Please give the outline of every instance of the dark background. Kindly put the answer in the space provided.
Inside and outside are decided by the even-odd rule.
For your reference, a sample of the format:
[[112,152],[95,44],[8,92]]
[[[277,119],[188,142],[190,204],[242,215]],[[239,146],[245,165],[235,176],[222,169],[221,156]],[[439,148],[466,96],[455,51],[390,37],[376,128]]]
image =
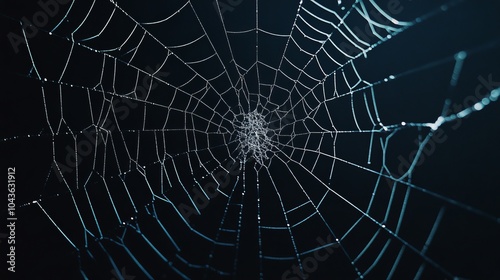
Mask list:
[[[86,90],[63,85],[63,108],[68,127],[62,125],[56,137],[52,137],[45,117],[44,100],[52,125],[57,127],[60,116],[59,83],[38,81],[31,68],[32,64],[25,46],[16,54],[7,39],[9,32],[22,33],[18,20],[24,16],[30,19],[40,8],[34,1],[1,1],[1,44],[2,113],[0,145],[3,170],[15,165],[17,172],[16,277],[7,279],[81,279],[84,274],[90,279],[113,279],[113,270],[126,269],[126,274],[141,279],[178,279],[180,272],[193,279],[258,279],[261,271],[266,279],[280,278],[296,262],[288,231],[258,230],[258,215],[263,225],[284,226],[283,212],[272,183],[277,186],[287,211],[307,201],[299,186],[303,186],[316,204],[326,192],[323,183],[365,211],[374,188],[378,185],[370,216],[394,231],[407,188],[406,184],[396,184],[390,216],[384,222],[384,215],[391,196],[392,184],[382,177],[378,183],[383,157],[392,175],[398,176],[398,156],[405,158],[417,147],[414,140],[427,135],[427,129],[407,128],[392,136],[384,153],[379,145],[391,134],[376,133],[371,165],[367,163],[370,133],[339,133],[335,148],[337,157],[377,172],[373,173],[336,160],[333,176],[330,181],[331,159],[322,156],[314,173],[319,181],[293,163],[284,164],[288,159],[301,160],[302,154],[286,146],[289,125],[283,131],[268,172],[251,161],[245,165],[245,185],[241,174],[231,177],[229,185],[234,191],[226,219],[222,225],[227,198],[219,194],[198,216],[192,216],[189,228],[173,207],[189,201],[184,188],[189,194],[197,181],[202,186],[212,180],[205,169],[197,167],[201,162],[213,175],[238,155],[235,139],[238,121],[232,123],[215,114],[214,119],[228,134],[210,139],[210,152],[185,153],[195,141],[202,147],[207,147],[205,135],[172,131],[164,133],[167,143],[166,151],[173,159],[167,159],[162,170],[157,158],[154,134],[143,128],[144,106],[141,102],[124,120],[116,120],[123,132],[113,131],[116,154],[100,145],[95,156],[85,157],[78,172],[67,173],[67,187],[52,172],[53,142],[57,161],[64,162],[66,146],[76,143],[69,134],[85,129],[92,123],[91,115],[97,116],[101,107],[96,105],[89,110]],[[468,279],[500,279],[499,252],[500,217],[498,164],[500,156],[500,104],[496,102],[462,120],[441,126],[448,139],[437,146],[413,172],[411,182],[429,193],[412,187],[399,237],[421,250],[439,212],[443,208],[444,215],[426,255],[450,274]],[[397,79],[374,87],[380,116],[385,124],[434,122],[448,97],[453,104],[461,104],[474,93],[480,77],[500,81],[499,61],[500,7],[497,1],[465,1],[443,13],[438,7],[446,1],[401,1],[403,10],[396,18],[409,21],[438,9],[435,15],[385,42],[354,63],[363,80],[374,82],[396,74]],[[376,261],[376,266],[365,278],[385,279],[394,264],[403,243],[332,194],[328,194],[318,209],[326,223],[317,214],[292,230],[299,253],[318,247],[317,236],[326,239],[329,233],[328,226],[342,239],[343,249],[338,249],[310,275],[310,279],[352,279],[358,277],[351,262],[377,233],[372,245],[356,263],[362,274]],[[64,24],[51,36],[47,34],[63,17],[68,8],[67,3],[29,43],[43,77],[57,81],[71,47],[68,37],[85,16],[91,3],[78,1]],[[246,76],[250,101],[237,101],[233,92],[220,96],[229,86],[229,80],[222,78],[213,81],[214,88],[203,97],[198,91],[206,85],[200,78],[183,88],[208,103],[212,109],[230,119],[241,120],[241,113],[257,108],[273,119],[275,106],[258,97],[257,76],[253,67]],[[100,81],[102,58],[76,45],[63,82],[92,89]],[[193,40],[201,32],[195,16],[187,11],[165,24],[151,25],[149,30],[166,45],[171,46]],[[193,4],[233,82],[237,77],[220,20],[211,2]],[[259,23],[262,28],[289,35],[298,5],[297,1],[275,1],[271,3],[259,3]],[[140,23],[161,19],[180,8],[185,2],[171,1],[167,4],[150,1],[146,3],[118,3]],[[244,0],[223,15],[226,29],[235,31],[255,28],[255,1]],[[128,34],[134,25],[117,10],[108,32],[87,44],[96,50],[116,46],[116,39]],[[243,68],[255,62],[255,32],[247,35],[229,35],[235,60]],[[351,112],[350,96],[326,102],[337,130],[356,131]],[[277,67],[287,39],[259,35],[259,61]],[[111,67],[105,67],[103,89],[121,94],[134,87],[136,72],[123,65],[118,68],[117,82],[113,84]],[[153,40],[145,40],[133,61],[141,69],[163,62],[167,53]],[[95,34],[107,20],[112,7],[108,1],[97,1],[90,20],[76,36],[76,40]],[[406,248],[393,279],[412,279],[424,261],[421,256]],[[213,245],[195,232],[215,238],[218,227],[240,229],[239,250]],[[165,81],[178,87],[192,77],[192,72],[180,60],[170,59],[162,70],[169,73]],[[451,93],[448,86],[454,64],[453,54],[464,50],[468,53],[457,87]],[[180,57],[194,61],[210,54],[211,46],[206,43],[173,51]],[[149,104],[146,128],[161,128],[167,118],[167,109]],[[194,108],[182,94],[178,94],[172,108],[185,109],[210,118],[214,113],[207,108]],[[155,104],[171,104],[173,93],[172,87],[161,84],[150,97]],[[194,68],[205,77],[212,77],[221,71],[220,61],[211,60]],[[427,263],[421,279],[450,279],[449,275]],[[314,213],[315,209],[309,204],[289,214],[292,224]],[[73,204],[86,205],[87,193],[94,205],[79,207],[83,221],[93,221],[95,212],[101,228],[89,222],[85,233]],[[206,264],[213,248],[212,266],[235,274],[226,276],[185,263]],[[76,246],[76,250],[33,201],[37,199]],[[172,113],[166,126],[172,128],[186,128],[183,115]],[[301,52],[291,46],[285,56],[298,63],[304,58]],[[289,256],[289,260],[259,260],[259,240],[264,255]],[[274,73],[260,66],[260,81],[272,82]],[[326,137],[320,149],[330,155],[334,153],[332,140]],[[317,154],[305,154],[302,165],[310,168]],[[307,147],[305,136],[295,138],[292,147]],[[361,95],[356,95],[355,108],[359,113],[365,109]],[[371,129],[367,116],[360,114],[357,119],[365,129]],[[130,161],[125,147],[135,152],[139,145],[141,155]],[[127,225],[118,223],[107,189],[118,212]],[[291,119],[300,121],[304,116],[298,108],[291,113]],[[311,137],[308,148],[318,148],[319,137]],[[329,117],[323,110],[314,119],[322,123]],[[352,18],[351,26],[365,26],[365,20]],[[91,100],[100,105],[104,97],[95,93]],[[314,49],[317,45],[301,38],[304,47]],[[233,234],[221,234],[220,240],[236,240]],[[278,91],[270,100],[279,103],[283,92]],[[325,82],[328,92],[334,91],[331,77]],[[173,201],[168,203],[150,195],[149,186],[157,196]],[[195,123],[186,127],[208,128],[206,123]],[[377,260],[383,246],[390,240],[387,251]],[[142,34],[136,32],[130,42],[138,42]],[[295,73],[290,65],[282,67],[285,73]],[[298,122],[294,132],[307,132]],[[131,204],[123,182],[134,201],[137,211]],[[177,250],[165,232],[169,233],[181,250]],[[289,83],[279,78],[277,84],[287,87]],[[2,238],[2,256],[6,253],[6,242]],[[261,86],[261,96],[267,96],[267,87]],[[239,222],[239,204],[245,205]],[[308,69],[312,75],[319,75],[318,70]],[[127,62],[130,53],[119,57]],[[464,205],[479,209],[480,215]],[[47,96],[42,99],[41,84]],[[384,8],[387,1],[376,1]],[[327,3],[328,7],[336,8],[336,3]],[[167,259],[159,257],[153,246]],[[359,225],[344,235],[359,220]],[[329,64],[329,73],[337,68]],[[147,182],[141,174],[147,170]],[[105,238],[97,238],[100,229]],[[291,107],[285,102],[280,109]],[[216,103],[221,98],[228,104]],[[80,132],[76,141],[84,139]],[[442,199],[428,193],[441,194]],[[232,143],[221,147],[225,140]]]

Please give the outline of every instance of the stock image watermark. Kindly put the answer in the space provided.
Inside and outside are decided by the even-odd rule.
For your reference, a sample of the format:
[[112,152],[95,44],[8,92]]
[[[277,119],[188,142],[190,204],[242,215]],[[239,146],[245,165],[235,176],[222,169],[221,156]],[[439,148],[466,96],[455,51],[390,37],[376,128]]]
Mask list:
[[16,189],[16,167],[9,167],[7,170],[7,185],[8,189],[7,202],[7,210],[8,216],[6,220],[7,225],[8,233],[6,234],[8,247],[7,260],[8,266],[7,270],[12,273],[16,272],[16,223],[17,219],[16,214],[16,195],[15,197]]
[[293,280],[308,279],[310,275],[317,271],[320,263],[326,261],[335,251],[334,249],[341,247],[338,242],[333,242],[333,238],[331,235],[327,235],[326,241],[321,237],[317,237],[316,240],[320,246],[318,250],[314,251],[313,256],[310,256],[302,260],[300,264],[293,264],[290,269],[286,270],[282,275],[281,280]]
[[[104,141],[105,135],[113,132],[117,129],[112,120],[113,119],[107,118],[99,128],[83,130],[82,133],[85,138],[78,141],[73,145],[67,145],[65,148],[66,154],[64,163],[57,162],[53,162],[52,165],[53,170],[60,182],[64,181],[63,177],[65,173],[72,173],[75,169],[77,165],[81,164],[84,158],[92,154],[97,147]],[[111,104],[114,114],[118,119],[123,121],[129,116],[132,110],[138,107],[137,101],[146,100],[151,91],[157,88],[159,84],[152,78],[154,77],[158,78],[161,77],[165,78],[169,76],[169,72],[158,71],[160,66],[158,63],[156,70],[150,67],[146,67],[146,71],[149,75],[144,76],[141,86],[139,84],[135,90],[137,96],[137,100],[125,97],[114,98]]]
[[[372,41],[377,41],[381,40],[374,34],[384,30],[382,28],[371,24],[368,20],[362,30],[358,25],[351,29],[351,30],[358,39],[370,45]],[[399,0],[388,0],[385,11],[388,15],[393,16],[400,14],[404,9],[404,7]],[[389,25],[394,24],[390,20],[383,15],[379,10],[374,9],[369,11],[369,15],[371,15],[373,20],[379,24],[385,25]],[[363,51],[357,47],[353,43],[345,42],[346,41],[339,43],[339,48],[345,53],[349,55],[354,55],[358,54]]]
[[[32,15],[32,19],[30,20],[25,16],[21,17],[22,26],[22,30],[28,40],[36,36],[41,28],[43,28],[49,23],[51,18],[55,17],[60,11],[61,9],[60,5],[65,5],[71,2],[70,0],[41,0],[37,2],[40,9]],[[27,43],[23,34],[19,34],[12,32],[7,33],[7,37],[13,49],[16,54],[20,51],[19,47],[22,45]]]
[[243,1],[244,0],[214,0],[213,3],[214,8],[218,14],[220,9],[220,14],[222,18],[224,14],[226,12],[233,12],[236,7],[240,5]]
[[[416,159],[415,167],[420,166],[436,151],[438,145],[445,142],[450,138],[442,127],[438,127],[437,129],[431,132],[431,136],[426,143],[422,143],[421,139],[417,138],[412,142],[417,146],[407,156],[399,155],[397,158],[399,163],[397,169],[397,173],[385,178],[390,187],[392,188],[395,182],[391,178],[399,178],[406,174]],[[477,77],[479,83],[476,85],[474,94],[466,97],[461,104],[453,104],[450,108],[449,114],[458,114],[467,108],[471,108],[477,104],[488,98],[491,92],[499,88],[500,88],[500,82],[494,81],[491,73],[486,78],[481,75]],[[463,117],[456,118],[451,126],[451,130],[457,130],[463,125],[463,118],[467,118],[468,114]]]
[[114,269],[110,271],[111,273],[114,277],[111,278],[111,280],[133,280],[137,277],[135,275],[131,275],[127,274],[126,269],[125,267],[122,267],[120,271],[117,271]]
[[201,211],[206,208],[209,204],[210,200],[218,196],[219,192],[224,189],[228,186],[230,182],[232,177],[239,175],[241,172],[241,168],[239,168],[239,162],[231,160],[227,164],[225,169],[219,171],[213,176],[216,182],[210,182],[204,185],[204,186],[201,190],[194,186],[192,190],[193,196],[189,198],[192,200],[196,209],[193,207],[184,203],[180,203],[177,207],[182,216],[189,224],[190,218],[193,214],[197,215],[201,215]]

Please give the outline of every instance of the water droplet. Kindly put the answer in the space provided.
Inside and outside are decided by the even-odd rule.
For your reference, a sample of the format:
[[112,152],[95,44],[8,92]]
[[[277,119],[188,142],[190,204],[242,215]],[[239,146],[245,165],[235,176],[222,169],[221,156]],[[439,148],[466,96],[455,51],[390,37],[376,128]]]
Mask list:
[[477,103],[474,105],[474,109],[478,111],[482,110],[484,107],[485,106],[481,103]]
[[465,51],[461,51],[455,55],[455,59],[460,60],[462,60],[466,58],[467,57],[467,53]]

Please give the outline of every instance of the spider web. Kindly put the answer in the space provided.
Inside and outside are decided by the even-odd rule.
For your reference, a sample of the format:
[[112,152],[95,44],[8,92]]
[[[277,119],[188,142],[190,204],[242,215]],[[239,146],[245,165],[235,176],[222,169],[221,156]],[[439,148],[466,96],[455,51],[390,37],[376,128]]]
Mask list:
[[[39,218],[65,253],[74,252],[72,268],[85,279],[127,278],[125,270],[141,279],[182,278],[186,279],[239,278],[293,279],[325,277],[386,279],[444,277],[471,277],[481,269],[461,270],[459,264],[445,259],[451,256],[446,237],[467,238],[452,221],[474,223],[474,235],[481,231],[498,232],[500,210],[488,196],[498,180],[486,181],[471,200],[463,190],[454,192],[451,183],[439,178],[439,169],[454,160],[451,152],[433,156],[428,147],[468,134],[455,129],[458,123],[481,122],[475,115],[497,116],[499,89],[489,88],[483,96],[456,110],[452,105],[473,93],[479,69],[499,49],[493,33],[461,46],[440,46],[426,30],[445,19],[453,18],[472,4],[462,1],[419,4],[395,1],[302,1],[271,3],[255,1],[144,3],[95,1],[87,2],[68,1],[50,23],[31,36],[30,24],[15,29],[27,41],[22,47],[23,59],[16,60],[18,73],[28,78],[34,105],[28,106],[30,125],[22,130],[18,127],[3,138],[2,145],[27,149],[33,159],[26,166],[37,169],[19,201],[27,222]],[[499,154],[498,146],[491,144],[489,152]],[[488,69],[498,70],[492,62]]]

